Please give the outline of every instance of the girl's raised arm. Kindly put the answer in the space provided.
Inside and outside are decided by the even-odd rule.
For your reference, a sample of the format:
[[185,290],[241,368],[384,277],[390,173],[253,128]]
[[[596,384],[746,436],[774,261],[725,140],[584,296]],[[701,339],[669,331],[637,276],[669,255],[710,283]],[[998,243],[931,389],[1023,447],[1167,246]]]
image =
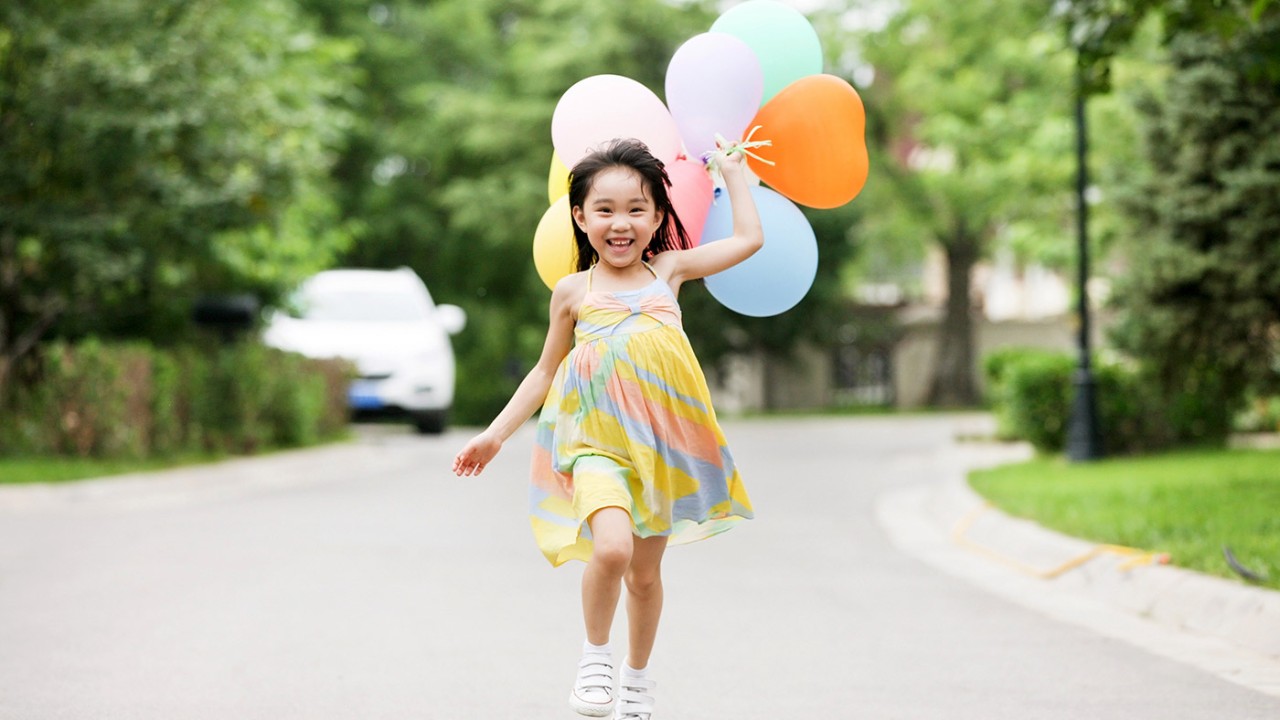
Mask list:
[[655,259],[655,268],[659,269],[674,288],[686,281],[697,279],[720,272],[745,260],[762,247],[764,241],[761,223],[746,177],[746,167],[743,153],[716,153],[717,166],[724,179],[732,209],[733,233],[731,237],[682,251],[664,253]]
[[551,298],[549,327],[543,350],[538,362],[526,376],[504,408],[485,430],[471,439],[455,457],[452,470],[459,476],[479,474],[499,451],[506,440],[539,408],[546,397],[552,381],[560,363],[572,347],[575,298],[581,298],[580,277],[572,275],[557,283]]

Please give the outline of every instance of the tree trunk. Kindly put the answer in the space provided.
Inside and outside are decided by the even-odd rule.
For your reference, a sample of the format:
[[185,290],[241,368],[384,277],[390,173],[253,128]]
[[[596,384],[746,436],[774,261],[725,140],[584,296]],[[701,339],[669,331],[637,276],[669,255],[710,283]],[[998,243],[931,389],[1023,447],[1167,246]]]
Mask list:
[[938,330],[938,349],[928,401],[931,406],[950,407],[970,407],[978,404],[979,398],[974,378],[974,326],[971,302],[971,272],[979,257],[979,242],[963,227],[959,227],[943,245],[947,262],[948,290],[945,312]]
[[24,312],[29,311],[20,292],[16,238],[12,228],[5,228],[0,234],[0,405],[7,399],[7,393],[11,390],[8,386],[17,363],[35,348],[43,336],[65,309],[67,303],[62,298],[54,296],[45,297],[42,301],[33,301],[35,311],[28,327],[20,327]]
[[16,314],[16,277],[15,236],[11,227],[5,227],[0,233],[0,407],[4,406],[7,396],[9,371],[13,361],[11,332]]

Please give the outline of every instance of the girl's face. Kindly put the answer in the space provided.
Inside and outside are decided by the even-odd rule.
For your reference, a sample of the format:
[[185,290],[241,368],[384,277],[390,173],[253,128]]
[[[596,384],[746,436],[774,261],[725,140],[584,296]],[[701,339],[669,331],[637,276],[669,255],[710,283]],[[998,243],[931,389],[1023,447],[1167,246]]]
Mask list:
[[613,167],[602,171],[596,176],[583,205],[573,207],[574,221],[586,234],[591,245],[603,262],[617,268],[623,268],[641,261],[643,253],[663,219],[662,211],[657,209],[639,174],[628,168]]

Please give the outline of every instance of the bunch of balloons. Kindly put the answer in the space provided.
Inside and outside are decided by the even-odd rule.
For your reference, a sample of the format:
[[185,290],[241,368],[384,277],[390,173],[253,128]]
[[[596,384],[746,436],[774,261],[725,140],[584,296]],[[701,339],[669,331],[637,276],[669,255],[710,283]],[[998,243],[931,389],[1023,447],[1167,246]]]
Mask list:
[[766,237],[764,247],[745,261],[705,280],[714,298],[735,312],[753,316],[773,316],[794,307],[808,291],[816,274],[818,254],[815,233],[795,203],[815,208],[833,208],[851,201],[862,189],[868,173],[864,108],[856,91],[842,78],[822,73],[822,49],[816,33],[803,14],[775,0],[750,0],[723,13],[708,31],[685,42],[672,57],[665,77],[666,104],[641,83],[618,75],[599,75],[585,78],[568,89],[559,100],[552,119],[553,158],[547,187],[551,204],[534,233],[534,260],[541,279],[550,287],[575,269],[575,247],[567,196],[569,168],[593,149],[615,138],[633,137],[643,141],[668,168],[675,208],[694,243],[708,243],[732,234],[732,207],[726,195],[719,198],[701,157],[717,148],[717,135],[740,143],[749,129],[769,145],[753,148],[747,162],[752,172],[769,187],[751,187]]

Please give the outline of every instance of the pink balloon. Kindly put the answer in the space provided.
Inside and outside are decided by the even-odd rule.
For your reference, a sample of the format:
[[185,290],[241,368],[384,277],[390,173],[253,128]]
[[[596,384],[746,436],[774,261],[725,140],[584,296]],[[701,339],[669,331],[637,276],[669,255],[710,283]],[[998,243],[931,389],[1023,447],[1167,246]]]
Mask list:
[[665,89],[670,111],[691,158],[699,158],[705,153],[716,149],[715,135],[719,133],[729,141],[740,140],[759,108],[763,93],[763,75],[760,62],[751,47],[738,37],[720,32],[710,32],[698,35],[685,42],[674,54],[667,70]]
[[571,168],[584,156],[611,140],[621,138],[635,138],[645,143],[656,158],[670,165],[681,152],[680,136],[670,113],[656,94],[635,80],[617,75],[596,75],[578,81],[562,95],[554,111],[551,126],[553,144],[562,161]]
[[708,173],[700,161],[681,159],[667,166],[668,175],[672,183],[671,197],[676,213],[689,236],[691,245],[697,245],[706,222],[714,195],[714,185]]

